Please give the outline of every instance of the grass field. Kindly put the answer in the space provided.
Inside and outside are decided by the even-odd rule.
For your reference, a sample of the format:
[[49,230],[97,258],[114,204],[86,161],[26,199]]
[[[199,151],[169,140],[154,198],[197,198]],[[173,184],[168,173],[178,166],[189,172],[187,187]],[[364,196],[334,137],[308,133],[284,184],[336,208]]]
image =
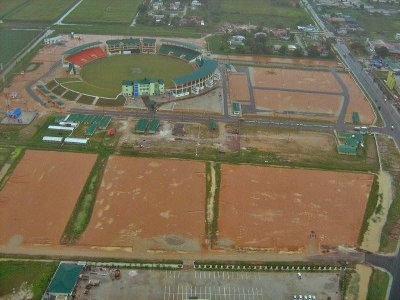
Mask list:
[[172,87],[172,77],[184,74],[193,71],[192,67],[187,63],[179,59],[162,56],[146,55],[127,55],[115,56],[104,59],[97,60],[86,65],[81,72],[81,76],[84,82],[82,83],[69,83],[64,85],[76,91],[80,91],[83,93],[92,94],[105,97],[115,97],[121,90],[121,84],[122,80],[133,80],[147,78],[164,79],[167,87]]
[[[250,23],[256,25],[260,25],[285,28],[290,27],[292,28],[299,24],[309,24],[311,19],[305,10],[300,7],[292,7],[291,5],[294,1],[255,0],[251,1],[233,0],[223,0],[219,1],[208,1],[208,5],[204,6],[201,11],[208,22],[218,23],[224,21],[234,23],[242,23],[246,24]],[[192,14],[198,14],[195,10]]]
[[6,15],[5,19],[12,21],[24,21],[31,22],[29,21],[42,22],[52,22],[70,7],[76,0],[56,0],[58,1],[50,0],[32,0],[30,1],[24,1],[24,4],[19,6]]
[[33,39],[40,34],[40,30],[17,30],[1,28],[0,31],[0,63],[6,64]]
[[12,0],[14,1],[6,0],[0,0],[0,19],[2,19],[6,16],[14,11],[27,2],[29,1],[27,0]]
[[14,287],[17,292],[23,282],[27,282],[33,293],[33,299],[40,299],[44,292],[51,278],[57,267],[58,262],[49,262],[27,261],[0,261],[0,298],[5,295],[12,293]]
[[89,23],[130,23],[134,16],[136,15],[138,6],[144,1],[140,0],[85,0],[63,21],[66,23],[82,23],[86,24]]
[[386,294],[389,282],[389,277],[388,273],[375,269],[374,268],[369,281],[367,300],[382,300],[386,299]]

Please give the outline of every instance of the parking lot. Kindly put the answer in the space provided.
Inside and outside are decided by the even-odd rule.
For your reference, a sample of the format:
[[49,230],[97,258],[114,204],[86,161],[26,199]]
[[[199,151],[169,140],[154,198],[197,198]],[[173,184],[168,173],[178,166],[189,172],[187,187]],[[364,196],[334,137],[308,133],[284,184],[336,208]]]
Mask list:
[[299,300],[299,295],[311,295],[318,299],[326,300],[329,296],[333,300],[339,299],[339,278],[338,273],[331,272],[319,273],[301,273],[301,280],[296,272],[244,272],[184,270],[176,271],[141,270],[121,270],[121,279],[117,280],[105,275],[104,267],[102,273],[89,272],[89,279],[99,279],[100,285],[92,288],[84,295],[85,284],[80,283],[80,289],[77,293],[77,299],[147,299],[176,300],[185,299],[234,300],[283,299],[294,299],[295,294]]

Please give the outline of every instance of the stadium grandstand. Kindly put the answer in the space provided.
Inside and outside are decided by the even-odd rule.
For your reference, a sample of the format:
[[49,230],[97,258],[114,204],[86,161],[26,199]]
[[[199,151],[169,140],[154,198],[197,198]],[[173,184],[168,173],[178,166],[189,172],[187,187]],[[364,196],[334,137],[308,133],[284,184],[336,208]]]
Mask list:
[[64,52],[62,56],[62,63],[64,68],[68,68],[69,72],[74,72],[85,64],[94,60],[107,56],[103,49],[99,45],[103,44],[100,42],[93,42],[87,44],[81,45],[70,49]]
[[201,57],[202,53],[202,48],[193,44],[182,42],[164,39],[160,39],[161,43],[162,43],[159,50],[159,54],[166,55],[174,56],[185,60],[189,62],[193,62],[197,59]]
[[172,78],[172,80],[175,86],[172,90],[172,94],[176,97],[182,97],[187,96],[190,94],[198,95],[203,88],[212,88],[216,80],[220,80],[220,74],[217,69],[218,65],[218,62],[214,60],[201,60],[199,64],[199,68],[192,72],[184,75]]
[[127,54],[142,53],[155,54],[157,49],[156,46],[156,39],[148,38],[130,38],[128,39],[115,39],[106,41],[106,50],[109,55],[118,54]]

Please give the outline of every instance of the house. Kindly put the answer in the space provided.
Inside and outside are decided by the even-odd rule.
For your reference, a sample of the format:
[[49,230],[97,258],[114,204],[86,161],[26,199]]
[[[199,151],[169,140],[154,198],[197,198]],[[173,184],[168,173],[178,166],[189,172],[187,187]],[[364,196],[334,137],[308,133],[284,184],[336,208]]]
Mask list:
[[155,10],[159,10],[163,9],[163,2],[161,1],[155,1],[157,2],[153,2],[152,5],[153,9]]
[[201,2],[197,0],[193,0],[191,3],[191,6],[194,7],[198,7],[202,5],[202,3]]

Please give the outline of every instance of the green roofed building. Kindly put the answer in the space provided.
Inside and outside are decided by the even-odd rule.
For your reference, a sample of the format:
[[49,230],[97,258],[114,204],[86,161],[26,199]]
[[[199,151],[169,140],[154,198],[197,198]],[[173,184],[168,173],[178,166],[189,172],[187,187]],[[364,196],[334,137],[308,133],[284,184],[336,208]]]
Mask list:
[[199,94],[199,92],[205,88],[210,88],[214,86],[216,80],[220,80],[220,75],[217,69],[218,67],[218,62],[214,60],[203,60],[200,64],[198,69],[190,73],[180,76],[172,78],[175,87],[173,90],[173,95],[176,97],[181,97],[189,95],[190,93],[195,94]]
[[79,276],[84,266],[83,264],[71,263],[61,262],[58,267],[42,299],[53,299],[57,298],[72,299],[72,294],[79,278]]

